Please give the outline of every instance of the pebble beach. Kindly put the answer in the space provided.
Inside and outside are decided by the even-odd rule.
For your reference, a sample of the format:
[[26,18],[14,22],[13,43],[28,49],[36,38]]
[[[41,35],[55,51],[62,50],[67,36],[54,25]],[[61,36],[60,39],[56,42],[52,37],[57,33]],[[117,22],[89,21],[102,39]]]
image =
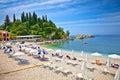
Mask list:
[[[40,46],[42,50],[43,49],[47,51],[49,53],[44,55],[46,56],[44,57],[48,58],[48,61],[41,61],[40,58],[35,58],[27,53],[25,55],[21,56],[16,56],[23,59],[27,59],[29,62],[29,64],[19,64],[19,61],[14,59],[16,58],[14,57],[9,57],[8,53],[4,53],[4,50],[2,49],[0,49],[0,80],[79,80],[77,74],[80,73],[83,75],[85,80],[89,80],[87,79],[91,78],[95,80],[114,80],[115,75],[118,68],[115,68],[110,66],[106,66],[107,57],[95,57],[88,55],[87,56],[88,60],[86,64],[87,68],[86,68],[83,70],[81,70],[81,68],[83,64],[86,57],[86,55],[80,56],[82,55],[74,54],[71,55],[71,52],[62,51],[59,55],[61,55],[65,58],[60,58],[57,56],[51,56],[51,54],[55,54],[56,52],[56,50],[54,50],[48,49],[39,45],[37,46]],[[118,59],[110,59],[111,64],[112,63],[116,63],[120,65],[120,60]],[[96,64],[91,62],[96,60],[98,59],[104,64],[100,65]],[[19,50],[16,43],[11,46],[14,48],[15,52],[18,52]],[[106,69],[108,70],[108,73],[104,74],[106,73],[103,72],[105,68]],[[70,59],[69,59],[65,56],[68,55],[72,58]],[[65,70],[70,72],[69,73],[69,74],[66,73]],[[75,60],[71,59],[73,58],[77,58]],[[91,68],[94,68],[94,70],[91,70]],[[33,44],[37,45],[36,43]],[[30,46],[25,46],[28,47]],[[30,44],[32,44],[31,42]]]

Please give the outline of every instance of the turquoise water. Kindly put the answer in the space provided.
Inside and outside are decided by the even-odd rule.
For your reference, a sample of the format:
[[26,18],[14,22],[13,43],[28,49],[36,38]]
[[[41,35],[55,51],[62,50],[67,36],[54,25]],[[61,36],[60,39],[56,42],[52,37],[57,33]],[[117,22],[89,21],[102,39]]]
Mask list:
[[[114,54],[112,53],[120,55],[120,35],[95,35],[95,38],[89,38],[81,40],[70,40],[62,42],[55,43],[53,44],[45,45],[45,47],[55,49],[61,49],[63,50],[70,51],[74,50],[75,52],[79,53],[83,50],[85,52],[89,54],[96,52],[98,52],[104,55],[105,56],[109,55],[110,54]],[[86,42],[87,42],[87,44],[83,44]]]

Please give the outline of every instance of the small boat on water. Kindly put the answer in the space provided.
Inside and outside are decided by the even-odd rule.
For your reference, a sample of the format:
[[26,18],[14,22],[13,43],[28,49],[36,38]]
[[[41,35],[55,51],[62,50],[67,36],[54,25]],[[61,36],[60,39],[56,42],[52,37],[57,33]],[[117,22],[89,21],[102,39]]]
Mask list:
[[84,42],[84,44],[89,44],[86,42]]

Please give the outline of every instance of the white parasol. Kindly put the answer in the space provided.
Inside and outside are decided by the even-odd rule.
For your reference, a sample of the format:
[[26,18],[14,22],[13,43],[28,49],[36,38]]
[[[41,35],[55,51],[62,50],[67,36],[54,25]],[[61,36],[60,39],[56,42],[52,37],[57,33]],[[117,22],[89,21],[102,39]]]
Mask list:
[[106,63],[107,61],[106,66],[111,66],[110,59],[108,56]]
[[116,72],[115,76],[115,80],[120,80],[120,66]]
[[97,52],[94,53],[90,55],[95,56],[101,56],[103,55]]
[[107,56],[110,58],[116,59],[120,59],[120,56],[116,54],[112,54]]
[[81,52],[81,56],[83,56],[84,52],[82,50]]

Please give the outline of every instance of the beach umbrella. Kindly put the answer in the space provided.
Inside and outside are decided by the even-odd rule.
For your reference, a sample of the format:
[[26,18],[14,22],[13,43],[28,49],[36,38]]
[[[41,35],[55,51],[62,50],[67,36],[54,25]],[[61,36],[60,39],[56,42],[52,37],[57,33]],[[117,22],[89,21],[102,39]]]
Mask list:
[[120,80],[120,66],[116,72],[115,76],[115,80]]
[[86,53],[85,62],[88,62],[88,57]]
[[21,56],[26,54],[23,52],[17,52],[12,55],[14,56]]
[[116,54],[112,54],[107,56],[110,58],[116,59],[120,59],[120,56]]
[[49,58],[49,59],[52,63],[52,53],[50,53]]
[[97,52],[93,53],[90,55],[95,56],[101,56],[103,55]]
[[71,52],[71,57],[73,55],[74,51],[73,49]]
[[86,69],[86,61],[83,61],[82,65],[81,70],[82,71],[84,72]]
[[110,59],[108,56],[106,63],[106,66],[111,66]]
[[63,62],[64,64],[65,60],[65,56],[63,56],[61,60],[61,62]]
[[81,56],[83,56],[84,52],[82,50],[81,52]]
[[57,54],[61,53],[61,50],[56,50],[55,53],[59,53]]

